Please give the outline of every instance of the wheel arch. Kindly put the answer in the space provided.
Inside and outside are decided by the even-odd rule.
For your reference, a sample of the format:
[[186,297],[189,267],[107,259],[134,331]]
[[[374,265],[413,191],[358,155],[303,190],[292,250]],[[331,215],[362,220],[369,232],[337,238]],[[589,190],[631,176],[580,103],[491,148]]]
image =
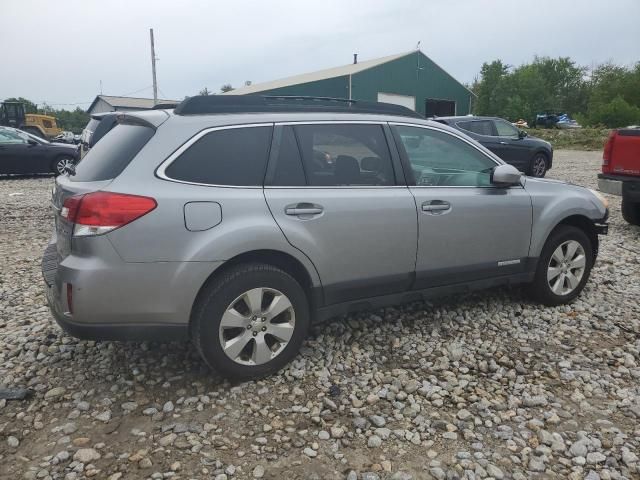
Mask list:
[[278,250],[264,249],[244,252],[233,257],[226,261],[219,268],[215,269],[203,283],[197,293],[191,308],[191,315],[193,314],[194,308],[209,285],[231,268],[242,264],[253,263],[261,263],[271,265],[280,269],[288,273],[300,284],[308,298],[309,302],[310,312],[316,309],[322,302],[322,290],[321,285],[315,284],[312,275],[303,264],[303,263],[292,255]]
[[599,247],[599,241],[597,232],[594,224],[592,220],[586,216],[579,214],[575,214],[564,218],[557,223],[550,231],[547,235],[544,243],[546,243],[551,234],[559,227],[565,225],[575,227],[585,232],[590,241],[593,253],[595,258],[597,256]]

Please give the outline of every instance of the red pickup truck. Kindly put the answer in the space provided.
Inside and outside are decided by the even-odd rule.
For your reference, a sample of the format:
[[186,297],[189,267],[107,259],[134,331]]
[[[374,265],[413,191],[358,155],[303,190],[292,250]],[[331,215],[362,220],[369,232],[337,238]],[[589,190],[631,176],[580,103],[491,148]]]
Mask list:
[[613,130],[610,134],[603,153],[602,173],[598,175],[598,187],[600,191],[616,195],[622,195],[622,215],[625,220],[634,225],[640,225],[640,127],[630,127]]

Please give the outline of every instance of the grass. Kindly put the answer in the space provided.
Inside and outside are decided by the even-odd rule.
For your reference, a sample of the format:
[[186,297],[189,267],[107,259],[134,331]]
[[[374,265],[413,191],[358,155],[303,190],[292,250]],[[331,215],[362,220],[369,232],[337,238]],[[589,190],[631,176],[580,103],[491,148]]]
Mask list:
[[531,135],[549,141],[555,149],[587,150],[594,151],[602,150],[609,134],[610,129],[602,128],[586,128],[566,130],[554,129],[541,129],[543,128],[533,129],[530,128],[526,131]]

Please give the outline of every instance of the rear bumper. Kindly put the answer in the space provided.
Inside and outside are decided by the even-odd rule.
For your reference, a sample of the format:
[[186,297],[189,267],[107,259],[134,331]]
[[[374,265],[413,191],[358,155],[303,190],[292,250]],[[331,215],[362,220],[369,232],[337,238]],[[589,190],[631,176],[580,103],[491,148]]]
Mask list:
[[[223,262],[168,262],[128,263],[121,260],[106,237],[92,239],[94,253],[100,250],[100,256],[77,254],[71,254],[58,263],[55,236],[44,254],[42,265],[48,303],[53,316],[59,325],[68,333],[78,338],[100,340],[179,340],[187,338],[191,310],[198,292],[208,277]],[[72,308],[68,305],[67,288],[72,285]]]
[[640,200],[640,177],[626,175],[604,174],[598,174],[598,189],[603,192],[618,196],[623,195],[632,199]]
[[52,314],[56,322],[67,334],[80,339],[93,340],[138,341],[183,341],[189,338],[188,324],[120,324],[114,323],[108,324],[82,323],[73,321],[71,315],[63,311],[61,299],[56,295],[55,286],[47,286],[46,290],[48,303]]

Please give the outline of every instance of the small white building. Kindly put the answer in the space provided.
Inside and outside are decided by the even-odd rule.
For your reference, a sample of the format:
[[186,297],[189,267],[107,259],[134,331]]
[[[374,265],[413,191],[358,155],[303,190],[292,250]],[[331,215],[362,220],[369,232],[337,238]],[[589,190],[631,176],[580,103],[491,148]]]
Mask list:
[[[154,105],[153,99],[145,98],[98,95],[91,104],[87,110],[90,115],[100,113],[118,111],[135,111],[152,109]],[[180,101],[163,99],[158,99],[158,104],[164,104],[166,103],[175,104]]]

